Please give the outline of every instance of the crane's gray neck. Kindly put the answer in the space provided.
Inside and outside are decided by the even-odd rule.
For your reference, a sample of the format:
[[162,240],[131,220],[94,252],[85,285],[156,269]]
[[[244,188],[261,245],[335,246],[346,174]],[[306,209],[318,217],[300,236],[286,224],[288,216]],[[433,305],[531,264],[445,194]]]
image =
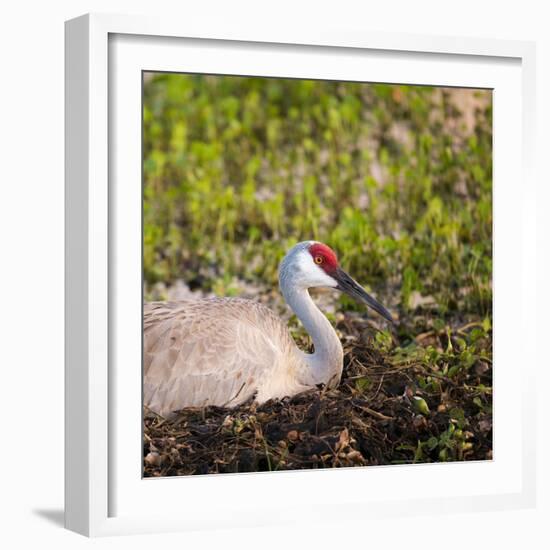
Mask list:
[[298,317],[313,340],[314,354],[303,354],[308,365],[313,384],[324,383],[338,383],[342,372],[343,364],[343,349],[340,341],[334,329],[326,317],[317,307],[311,298],[307,289],[299,288],[285,289],[283,286],[282,290],[286,301]]

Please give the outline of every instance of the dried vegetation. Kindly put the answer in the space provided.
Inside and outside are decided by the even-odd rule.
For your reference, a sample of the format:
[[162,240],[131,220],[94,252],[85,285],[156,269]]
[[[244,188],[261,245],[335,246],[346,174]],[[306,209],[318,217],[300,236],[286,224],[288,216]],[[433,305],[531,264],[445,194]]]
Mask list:
[[[260,406],[250,402],[232,410],[212,407],[204,409],[185,409],[169,422],[151,413],[145,415],[144,452],[144,476],[158,476],[339,467],[463,460],[482,460],[492,458],[492,368],[488,353],[490,330],[474,323],[453,327],[424,327],[415,340],[402,348],[398,343],[409,338],[402,325],[394,335],[378,329],[373,323],[362,318],[347,316],[337,324],[345,345],[345,364],[342,382],[337,389],[328,390],[321,388],[288,399],[271,401]],[[471,356],[465,358],[466,342],[474,342]],[[423,321],[410,319],[411,326]]]

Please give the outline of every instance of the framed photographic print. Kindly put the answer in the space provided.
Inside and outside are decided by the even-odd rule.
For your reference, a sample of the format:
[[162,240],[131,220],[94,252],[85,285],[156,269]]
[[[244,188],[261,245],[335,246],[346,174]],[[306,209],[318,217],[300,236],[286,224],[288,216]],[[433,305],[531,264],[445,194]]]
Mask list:
[[[534,502],[534,433],[527,420],[534,388],[528,321],[532,313],[526,266],[533,262],[530,142],[533,138],[533,45],[523,42],[307,31],[299,36],[283,31],[276,36],[218,28],[194,28],[165,19],[88,15],[66,23],[66,195],[67,199],[66,526],[90,536],[292,522],[296,516],[319,521],[406,514],[420,506],[427,512],[527,507]],[[522,387],[514,371],[522,364]]]

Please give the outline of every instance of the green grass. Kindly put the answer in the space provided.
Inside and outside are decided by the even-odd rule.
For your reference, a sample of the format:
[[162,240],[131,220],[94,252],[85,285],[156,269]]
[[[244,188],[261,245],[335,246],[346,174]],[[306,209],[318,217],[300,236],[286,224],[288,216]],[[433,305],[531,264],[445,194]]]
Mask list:
[[[158,280],[168,285],[179,278],[196,287],[223,292],[234,278],[272,287],[277,285],[277,267],[286,250],[299,240],[317,239],[335,248],[344,268],[405,316],[430,301],[436,318],[491,319],[492,228],[492,107],[490,91],[459,92],[429,87],[257,78],[159,74],[147,77],[144,88],[144,271],[147,293]],[[463,96],[478,107],[461,109]],[[355,307],[344,300],[346,309]]]

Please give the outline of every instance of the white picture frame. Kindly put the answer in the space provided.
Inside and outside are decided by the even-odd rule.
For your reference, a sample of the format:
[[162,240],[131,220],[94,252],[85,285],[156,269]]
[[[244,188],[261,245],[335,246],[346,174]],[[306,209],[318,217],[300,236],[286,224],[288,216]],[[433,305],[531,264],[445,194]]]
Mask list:
[[[535,292],[527,273],[535,261],[535,189],[531,180],[534,131],[535,50],[533,43],[481,39],[388,34],[375,32],[345,32],[317,29],[265,31],[261,28],[225,29],[221,21],[205,27],[169,19],[111,15],[86,15],[66,22],[66,465],[65,527],[88,536],[200,529],[304,521],[359,520],[366,515],[378,517],[408,515],[421,508],[423,513],[533,507],[535,499],[535,430],[529,419],[535,417],[535,353],[528,322],[535,317]],[[141,73],[144,69],[270,76],[294,76],[494,88],[495,302],[495,459],[489,462],[344,469],[336,471],[262,473],[147,480],[141,478],[141,273],[136,267],[140,252],[141,181],[140,144]],[[523,386],[518,388],[510,374],[520,354]],[[507,223],[506,214],[514,213],[517,224]],[[337,510],[328,504],[338,500]]]

